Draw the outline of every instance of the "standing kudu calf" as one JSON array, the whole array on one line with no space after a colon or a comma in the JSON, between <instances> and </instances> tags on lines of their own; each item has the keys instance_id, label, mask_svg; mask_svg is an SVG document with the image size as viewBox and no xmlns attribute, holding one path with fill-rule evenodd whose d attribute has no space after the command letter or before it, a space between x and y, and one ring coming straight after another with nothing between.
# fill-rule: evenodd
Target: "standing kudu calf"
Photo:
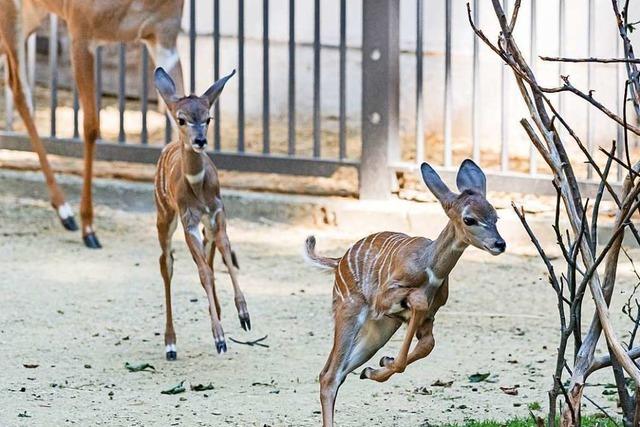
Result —
<instances>
[{"instance_id":1,"label":"standing kudu calf","mask_svg":"<svg viewBox=\"0 0 640 427\"><path fill-rule=\"evenodd\" d=\"M306 256L311 263L321 268L335 272L333 295L335 329L333 349L320 376L320 395L324 427L333 426L336 395L347 374L358 368L378 351L398 329L403 322L408 322L407 332L397 357L382 357L379 369L365 368L360 376L383 383L394 374L403 372L407 365L427 356L432 350L435 343L432 332L434 317L439 308L446 303L448 295L448 276L466 248L471 245L495 255L503 253L507 246L496 229L497 216L494 208L486 199L486 179L480 168L470 160L465 160L460 167L457 177L457 184L460 194L454 194L427 163L423 163L421 169L424 182L438 200L449 218L449 222L435 241L422 237L410 237L402 233L384 232L373 234L357 242L340 258L321 257L315 253L315 239L312 235L306 242ZM418 341L413 351L409 352L414 335Z\"/></svg>"},{"instance_id":2,"label":"standing kudu calf","mask_svg":"<svg viewBox=\"0 0 640 427\"><path fill-rule=\"evenodd\" d=\"M45 149L36 129L31 113L33 109L26 76L25 45L27 37L34 32L48 13L54 13L66 21L71 41L71 57L79 99L83 111L84 161L83 184L80 208L82 232L85 245L90 248L101 248L93 227L92 176L94 151L100 128L94 88L94 47L100 43L144 41L156 65L163 67L172 75L182 91L183 82L182 73L176 43L180 28L184 0L0 0L0 55L5 54L7 59L9 82L16 108L26 126L34 150L37 154L51 195L51 202L65 228L72 230L78 230L72 211L58 186L48 161Z\"/></svg>"},{"instance_id":3,"label":"standing kudu calf","mask_svg":"<svg viewBox=\"0 0 640 427\"><path fill-rule=\"evenodd\" d=\"M157 230L162 253L159 260L161 273L164 281L166 304L166 327L165 334L166 356L168 360L176 360L176 337L173 325L170 287L173 270L173 259L171 247L172 236L180 219L189 250L197 266L201 283L207 295L215 344L218 353L226 352L227 348L220 320L220 307L215 288L213 268L215 249L219 250L228 269L234 290L236 306L242 328L246 330L252 328L244 296L237 282L237 262L230 246L226 231L226 216L220 194L220 187L216 169L212 161L205 152L207 129L210 122L210 110L220 95L228 79L232 77L235 71L216 82L200 97L194 95L179 97L176 93L176 87L170 76L159 67L155 73L155 85L179 128L178 139L165 147L159 159L155 180L155 197L157 209ZM201 224L204 228L204 240L198 230Z\"/></svg>"}]
</instances>

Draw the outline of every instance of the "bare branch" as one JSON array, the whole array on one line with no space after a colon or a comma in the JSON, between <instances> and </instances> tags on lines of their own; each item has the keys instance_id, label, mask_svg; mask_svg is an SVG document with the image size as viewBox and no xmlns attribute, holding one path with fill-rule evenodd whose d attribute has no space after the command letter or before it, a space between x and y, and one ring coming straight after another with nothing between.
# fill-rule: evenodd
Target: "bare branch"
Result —
<instances>
[{"instance_id":1,"label":"bare branch","mask_svg":"<svg viewBox=\"0 0 640 427\"><path fill-rule=\"evenodd\" d=\"M611 366L611 356L609 354L594 358L591 366L588 371L588 375L598 370ZM633 348L626 353L631 359L635 360L640 358L640 346Z\"/></svg>"},{"instance_id":2,"label":"bare branch","mask_svg":"<svg viewBox=\"0 0 640 427\"><path fill-rule=\"evenodd\" d=\"M547 56L539 56L540 59L544 61L559 62L582 63L640 63L640 59L616 58L597 58L593 57L585 58L554 57Z\"/></svg>"}]
</instances>

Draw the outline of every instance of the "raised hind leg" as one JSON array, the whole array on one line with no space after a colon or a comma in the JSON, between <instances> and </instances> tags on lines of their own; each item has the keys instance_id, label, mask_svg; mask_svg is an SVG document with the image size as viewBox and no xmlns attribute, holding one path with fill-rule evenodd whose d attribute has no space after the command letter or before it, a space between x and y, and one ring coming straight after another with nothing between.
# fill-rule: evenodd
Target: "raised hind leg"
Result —
<instances>
[{"instance_id":1,"label":"raised hind leg","mask_svg":"<svg viewBox=\"0 0 640 427\"><path fill-rule=\"evenodd\" d=\"M176 340L176 336L173 323L172 312L171 289L171 283L173 271L173 263L172 238L177 225L177 218L174 212L166 212L165 215L158 214L157 225L158 237L162 252L159 259L160 269L164 284L165 296L166 325L165 328L165 354L167 360L176 360L177 356Z\"/></svg>"},{"instance_id":2,"label":"raised hind leg","mask_svg":"<svg viewBox=\"0 0 640 427\"><path fill-rule=\"evenodd\" d=\"M369 319L368 314L368 309L363 301L349 302L337 301L335 308L335 330L333 347L325 366L320 375L320 397L324 427L333 426L335 403L338 391L348 374L359 367L376 353L389 339L401 324L400 320L388 317L384 317L380 319Z\"/></svg>"}]
</instances>

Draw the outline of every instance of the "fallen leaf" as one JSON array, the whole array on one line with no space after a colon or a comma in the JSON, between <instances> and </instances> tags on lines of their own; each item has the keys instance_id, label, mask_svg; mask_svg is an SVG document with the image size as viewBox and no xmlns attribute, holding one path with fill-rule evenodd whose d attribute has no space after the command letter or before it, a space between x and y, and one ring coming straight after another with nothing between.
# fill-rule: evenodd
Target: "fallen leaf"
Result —
<instances>
[{"instance_id":1,"label":"fallen leaf","mask_svg":"<svg viewBox=\"0 0 640 427\"><path fill-rule=\"evenodd\" d=\"M128 362L126 362L124 366L127 370L131 372L148 371L155 371L155 367L151 365L148 363L142 363L134 365L133 365Z\"/></svg>"},{"instance_id":2,"label":"fallen leaf","mask_svg":"<svg viewBox=\"0 0 640 427\"><path fill-rule=\"evenodd\" d=\"M451 387L453 383L453 379L452 381L442 381L439 379L432 383L431 386L438 387Z\"/></svg>"},{"instance_id":3,"label":"fallen leaf","mask_svg":"<svg viewBox=\"0 0 640 427\"><path fill-rule=\"evenodd\" d=\"M518 394L518 388L517 386L509 387L505 386L501 386L500 389L502 391L506 394L508 395L517 396Z\"/></svg>"},{"instance_id":4,"label":"fallen leaf","mask_svg":"<svg viewBox=\"0 0 640 427\"><path fill-rule=\"evenodd\" d=\"M468 378L471 383L476 383L484 381L492 374L489 372L487 373L476 373L472 375L471 374Z\"/></svg>"},{"instance_id":5,"label":"fallen leaf","mask_svg":"<svg viewBox=\"0 0 640 427\"><path fill-rule=\"evenodd\" d=\"M192 384L190 388L191 388L192 391L200 392L201 391L213 390L214 388L213 384L211 383L210 383L207 385L200 384L194 385Z\"/></svg>"},{"instance_id":6,"label":"fallen leaf","mask_svg":"<svg viewBox=\"0 0 640 427\"><path fill-rule=\"evenodd\" d=\"M184 384L184 380L180 382L180 383L169 389L161 391L161 394L173 395L185 392L185 389L183 385Z\"/></svg>"}]
</instances>

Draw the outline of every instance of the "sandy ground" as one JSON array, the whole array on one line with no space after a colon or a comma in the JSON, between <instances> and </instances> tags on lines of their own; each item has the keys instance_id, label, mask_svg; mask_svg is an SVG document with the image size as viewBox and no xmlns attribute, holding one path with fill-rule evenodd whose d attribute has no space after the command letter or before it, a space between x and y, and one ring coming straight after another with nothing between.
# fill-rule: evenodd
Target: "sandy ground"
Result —
<instances>
[{"instance_id":1,"label":"sandy ground","mask_svg":"<svg viewBox=\"0 0 640 427\"><path fill-rule=\"evenodd\" d=\"M315 426L320 424L317 377L332 344L331 278L304 265L299 254L305 236L315 232L322 252L338 254L359 237L357 231L332 228L312 229L290 224L231 220L229 233L241 263L241 284L247 297L254 330L242 332L234 309L230 281L223 266L217 264L217 280L226 335L242 341L267 336L268 348L244 346L228 341L229 354L216 356L210 329L206 299L180 233L176 233L176 259L174 279L174 309L178 341L178 361L168 363L164 358L163 332L164 324L163 291L157 263L158 251L151 200L142 200L130 208L116 202L97 206L97 221L104 250L90 251L81 246L79 236L61 230L46 202L33 195L27 186L0 184L0 348L0 426L102 425ZM529 403L545 404L553 364L557 319L554 296L545 284L543 267L536 258L506 254L496 258L470 248L451 275L451 299L438 315L435 328L436 347L431 356L382 384L360 380L356 374L348 377L337 400L337 426L424 426L475 419L527 417ZM615 403L602 395L602 384L611 380L606 375L591 379L601 386L587 388L587 395L614 412ZM630 268L623 262L616 304L632 284ZM399 334L367 364L376 365L381 355L394 355L403 334ZM153 364L157 371L130 373L124 368L125 362ZM159 393L184 380L187 391L176 396ZM468 375L491 372L489 381L471 384ZM196 392L189 389L190 384L213 383L213 391ZM518 396L505 395L498 387L518 385ZM616 311L615 318L619 331L629 328ZM450 387L433 386L436 381L454 381Z\"/></svg>"}]
</instances>

